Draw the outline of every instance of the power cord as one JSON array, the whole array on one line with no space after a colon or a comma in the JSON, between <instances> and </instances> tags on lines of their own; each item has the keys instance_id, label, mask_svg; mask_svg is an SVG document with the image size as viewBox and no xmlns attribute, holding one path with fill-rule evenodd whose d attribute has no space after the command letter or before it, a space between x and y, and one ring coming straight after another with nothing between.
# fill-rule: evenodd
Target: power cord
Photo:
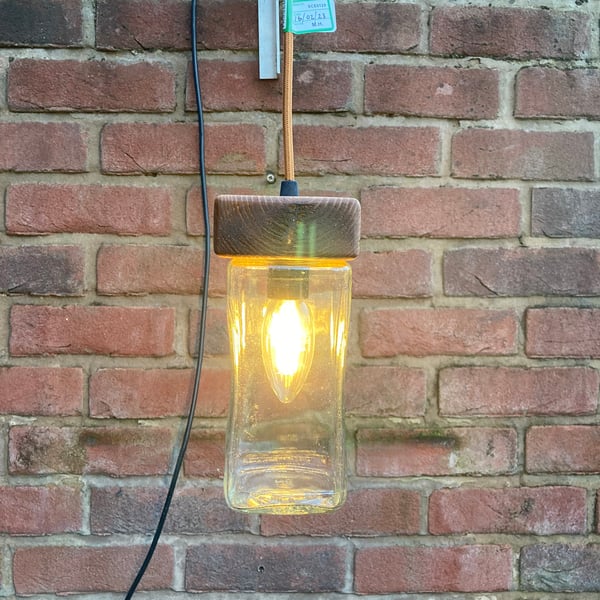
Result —
<instances>
[{"instance_id":1,"label":"power cord","mask_svg":"<svg viewBox=\"0 0 600 600\"><path fill-rule=\"evenodd\" d=\"M283 123L283 135L284 177L280 186L280 196L299 196L298 184L295 179L294 146L293 137L293 124L292 120L293 114L292 106L293 92L293 67L294 37L293 33L289 31L285 31L283 36L284 42L283 95L282 119Z\"/></svg>"},{"instance_id":2,"label":"power cord","mask_svg":"<svg viewBox=\"0 0 600 600\"><path fill-rule=\"evenodd\" d=\"M165 523L175 490L190 437L197 401L204 354L206 321L210 264L210 221L208 211L208 200L206 178L204 121L198 67L197 36L197 0L191 0L191 24L192 60L194 80L194 89L197 108L197 117L199 132L199 168L205 238L201 300L201 304L197 345L197 355L194 380L189 409L185 427L168 490L154 535L144 560L137 573L124 599L131 600L152 559Z\"/></svg>"}]
</instances>

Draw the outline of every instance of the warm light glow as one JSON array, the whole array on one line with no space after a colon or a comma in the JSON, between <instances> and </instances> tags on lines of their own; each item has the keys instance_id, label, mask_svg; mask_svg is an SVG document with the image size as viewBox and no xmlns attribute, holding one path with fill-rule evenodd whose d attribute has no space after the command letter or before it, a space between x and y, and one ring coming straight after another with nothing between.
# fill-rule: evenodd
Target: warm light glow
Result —
<instances>
[{"instance_id":1,"label":"warm light glow","mask_svg":"<svg viewBox=\"0 0 600 600\"><path fill-rule=\"evenodd\" d=\"M294 376L300 367L301 358L309 341L309 332L307 332L303 317L295 301L288 300L282 302L277 310L273 311L268 327L267 334L272 351L275 370L282 376Z\"/></svg>"},{"instance_id":2,"label":"warm light glow","mask_svg":"<svg viewBox=\"0 0 600 600\"><path fill-rule=\"evenodd\" d=\"M311 366L313 353L313 340L314 334L310 311L305 302L298 300L270 300L266 307L262 339L263 360L272 388L281 402L289 403L296 397L305 381Z\"/></svg>"}]
</instances>

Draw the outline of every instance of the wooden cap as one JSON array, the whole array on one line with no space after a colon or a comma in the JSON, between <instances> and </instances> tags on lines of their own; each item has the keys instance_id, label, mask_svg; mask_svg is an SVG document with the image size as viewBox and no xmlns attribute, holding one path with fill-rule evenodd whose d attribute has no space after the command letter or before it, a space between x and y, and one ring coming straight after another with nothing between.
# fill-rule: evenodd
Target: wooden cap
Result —
<instances>
[{"instance_id":1,"label":"wooden cap","mask_svg":"<svg viewBox=\"0 0 600 600\"><path fill-rule=\"evenodd\" d=\"M360 228L360 204L356 199L332 197L221 195L216 198L214 222L214 247L216 254L224 256L259 256L321 258L355 258L359 252Z\"/></svg>"}]
</instances>

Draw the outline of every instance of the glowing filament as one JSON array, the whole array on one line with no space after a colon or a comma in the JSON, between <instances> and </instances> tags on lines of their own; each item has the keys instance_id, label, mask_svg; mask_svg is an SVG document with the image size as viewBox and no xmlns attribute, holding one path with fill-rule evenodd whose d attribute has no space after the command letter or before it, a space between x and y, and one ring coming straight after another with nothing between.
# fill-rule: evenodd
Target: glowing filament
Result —
<instances>
[{"instance_id":1,"label":"glowing filament","mask_svg":"<svg viewBox=\"0 0 600 600\"><path fill-rule=\"evenodd\" d=\"M313 330L310 310L303 301L293 300L269 301L267 306L263 327L262 342L263 360L268 377L272 387L279 400L284 403L289 403L297 396L305 381L311 366L313 353Z\"/></svg>"}]
</instances>

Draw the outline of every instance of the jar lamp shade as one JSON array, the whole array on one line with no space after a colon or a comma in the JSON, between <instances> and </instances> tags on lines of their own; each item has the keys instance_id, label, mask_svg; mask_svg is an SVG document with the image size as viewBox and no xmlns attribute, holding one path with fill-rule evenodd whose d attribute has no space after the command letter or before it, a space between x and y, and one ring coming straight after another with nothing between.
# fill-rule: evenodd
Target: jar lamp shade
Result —
<instances>
[{"instance_id":1,"label":"jar lamp shade","mask_svg":"<svg viewBox=\"0 0 600 600\"><path fill-rule=\"evenodd\" d=\"M351 272L348 260L357 256L359 243L360 204L350 198L236 196L223 195L216 198L214 247L217 254L231 258L228 268L227 309L232 365L232 385L226 445L225 497L232 508L250 512L282 514L298 514L333 510L344 502L346 490L342 388L350 311Z\"/></svg>"}]
</instances>

